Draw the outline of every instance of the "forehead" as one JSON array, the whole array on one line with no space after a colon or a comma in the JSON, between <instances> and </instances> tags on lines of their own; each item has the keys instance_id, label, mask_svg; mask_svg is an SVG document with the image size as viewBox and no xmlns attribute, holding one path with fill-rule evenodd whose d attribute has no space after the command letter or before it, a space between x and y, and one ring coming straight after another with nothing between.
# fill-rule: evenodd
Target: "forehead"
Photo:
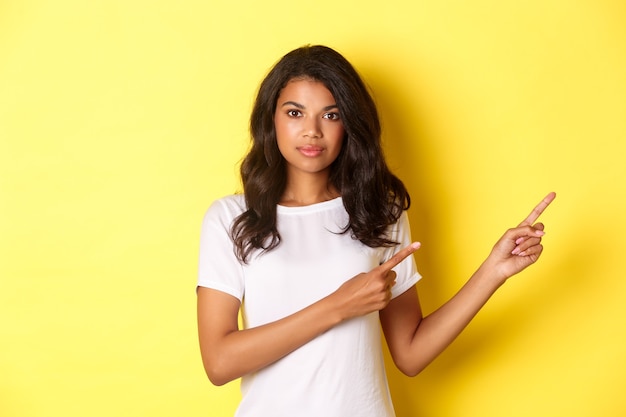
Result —
<instances>
[{"instance_id":1,"label":"forehead","mask_svg":"<svg viewBox=\"0 0 626 417\"><path fill-rule=\"evenodd\" d=\"M334 102L335 100L329 89L321 81L310 78L294 78L287 82L284 88L279 93L278 101L290 100L299 101L315 101Z\"/></svg>"}]
</instances>

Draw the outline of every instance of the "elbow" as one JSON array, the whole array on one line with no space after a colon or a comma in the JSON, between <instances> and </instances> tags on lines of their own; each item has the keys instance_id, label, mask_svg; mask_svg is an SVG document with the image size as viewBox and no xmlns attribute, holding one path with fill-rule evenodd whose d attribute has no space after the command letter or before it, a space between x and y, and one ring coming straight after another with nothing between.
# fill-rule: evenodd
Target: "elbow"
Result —
<instances>
[{"instance_id":1,"label":"elbow","mask_svg":"<svg viewBox=\"0 0 626 417\"><path fill-rule=\"evenodd\" d=\"M414 367L416 368L399 368L401 372L405 375L409 377L414 377L418 375L423 369L424 368L420 368Z\"/></svg>"},{"instance_id":2,"label":"elbow","mask_svg":"<svg viewBox=\"0 0 626 417\"><path fill-rule=\"evenodd\" d=\"M421 373L425 368L428 365L421 362L422 361L408 360L403 361L396 361L395 363L397 368L405 375L409 377L414 377Z\"/></svg>"},{"instance_id":3,"label":"elbow","mask_svg":"<svg viewBox=\"0 0 626 417\"><path fill-rule=\"evenodd\" d=\"M210 361L208 360L204 362L204 366L205 372L209 380L213 385L217 386L221 386L226 384L236 379L229 371L228 373L228 368L224 366L218 361Z\"/></svg>"},{"instance_id":4,"label":"elbow","mask_svg":"<svg viewBox=\"0 0 626 417\"><path fill-rule=\"evenodd\" d=\"M231 381L231 380L217 376L213 375L208 375L208 378L212 385L213 384L215 386L221 386Z\"/></svg>"},{"instance_id":5,"label":"elbow","mask_svg":"<svg viewBox=\"0 0 626 417\"><path fill-rule=\"evenodd\" d=\"M200 351L202 363L205 373L211 383L216 386L221 386L235 379L232 358L226 352L229 350L220 349L214 344L202 343L201 339L200 347Z\"/></svg>"},{"instance_id":6,"label":"elbow","mask_svg":"<svg viewBox=\"0 0 626 417\"><path fill-rule=\"evenodd\" d=\"M205 367L206 374L209 380L213 385L217 386L221 386L235 379L230 377L223 372L213 369L208 369Z\"/></svg>"}]
</instances>

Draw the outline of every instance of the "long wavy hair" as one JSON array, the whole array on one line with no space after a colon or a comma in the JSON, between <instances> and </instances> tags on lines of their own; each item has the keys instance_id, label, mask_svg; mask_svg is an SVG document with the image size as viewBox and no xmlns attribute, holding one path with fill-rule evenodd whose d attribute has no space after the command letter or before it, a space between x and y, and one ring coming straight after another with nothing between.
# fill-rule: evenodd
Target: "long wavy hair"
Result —
<instances>
[{"instance_id":1,"label":"long wavy hair","mask_svg":"<svg viewBox=\"0 0 626 417\"><path fill-rule=\"evenodd\" d=\"M247 210L235 219L231 229L236 254L240 261L247 263L251 254L256 250L269 251L280 245L281 237L277 229L277 218L276 207L286 187L286 163L278 148L274 120L278 96L287 83L294 79L311 79L322 83L333 94L346 132L340 153L331 166L329 180L341 194L344 206L349 216L349 222L341 232L351 232L352 237L371 247L391 246L397 244L386 235L389 226L395 223L410 204L409 194L401 180L391 173L385 161L381 144L381 126L376 106L367 88L355 69L341 54L326 46L316 45L301 47L290 52L277 62L260 85L250 120L252 144L240 168Z\"/></svg>"}]
</instances>

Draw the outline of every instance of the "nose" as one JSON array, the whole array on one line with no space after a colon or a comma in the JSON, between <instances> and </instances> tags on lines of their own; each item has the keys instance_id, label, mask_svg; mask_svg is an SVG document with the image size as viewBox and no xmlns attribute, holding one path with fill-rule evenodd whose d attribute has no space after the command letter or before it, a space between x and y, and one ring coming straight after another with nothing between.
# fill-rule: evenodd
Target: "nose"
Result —
<instances>
[{"instance_id":1,"label":"nose","mask_svg":"<svg viewBox=\"0 0 626 417\"><path fill-rule=\"evenodd\" d=\"M322 134L318 118L305 118L304 125L304 136L312 138L318 138L322 136Z\"/></svg>"}]
</instances>

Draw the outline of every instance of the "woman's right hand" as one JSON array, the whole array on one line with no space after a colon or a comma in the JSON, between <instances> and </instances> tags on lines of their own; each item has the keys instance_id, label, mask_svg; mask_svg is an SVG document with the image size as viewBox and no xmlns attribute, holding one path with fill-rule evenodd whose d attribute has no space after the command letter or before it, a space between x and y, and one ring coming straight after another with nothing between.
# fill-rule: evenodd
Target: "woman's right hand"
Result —
<instances>
[{"instance_id":1,"label":"woman's right hand","mask_svg":"<svg viewBox=\"0 0 626 417\"><path fill-rule=\"evenodd\" d=\"M198 287L198 325L201 353L205 369L210 380L217 386L265 367L288 354L343 321L353 317L364 315L383 308L388 304L391 297L391 289L395 280L395 274L391 269L419 248L419 243L415 243L398 252L386 262L367 273L360 274L345 282L338 290L321 300L295 313L274 322L243 330L239 329L238 320L240 301L235 297L214 289Z\"/></svg>"},{"instance_id":2,"label":"woman's right hand","mask_svg":"<svg viewBox=\"0 0 626 417\"><path fill-rule=\"evenodd\" d=\"M396 273L392 269L405 259L416 251L420 246L420 242L415 242L396 253L388 260L384 263L366 273L361 273L350 279L343 284L330 296L340 309L341 320L344 320L381 310L386 307L391 299L391 288L395 285Z\"/></svg>"}]
</instances>

